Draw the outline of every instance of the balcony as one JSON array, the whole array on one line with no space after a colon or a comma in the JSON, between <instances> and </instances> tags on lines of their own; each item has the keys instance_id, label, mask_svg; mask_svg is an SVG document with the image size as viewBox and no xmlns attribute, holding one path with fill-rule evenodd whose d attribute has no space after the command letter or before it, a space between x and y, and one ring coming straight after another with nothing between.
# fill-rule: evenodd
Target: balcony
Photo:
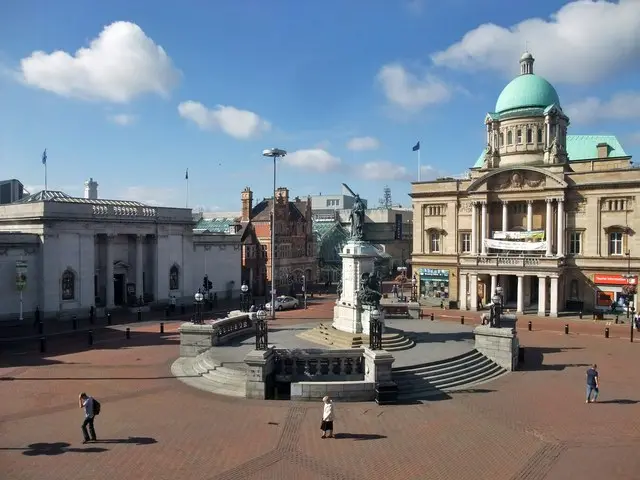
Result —
<instances>
[{"instance_id":1,"label":"balcony","mask_svg":"<svg viewBox=\"0 0 640 480\"><path fill-rule=\"evenodd\" d=\"M565 259L561 257L548 257L540 255L522 255L489 254L485 255L468 255L460 256L460 267L472 267L481 269L504 268L517 270L518 269L557 269L565 264Z\"/></svg>"}]
</instances>

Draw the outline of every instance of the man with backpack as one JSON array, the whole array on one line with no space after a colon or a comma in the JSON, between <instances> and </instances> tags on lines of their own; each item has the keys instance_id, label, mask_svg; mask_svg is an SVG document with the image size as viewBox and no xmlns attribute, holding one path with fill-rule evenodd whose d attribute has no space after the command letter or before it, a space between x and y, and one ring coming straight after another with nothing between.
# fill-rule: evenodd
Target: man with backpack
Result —
<instances>
[{"instance_id":1,"label":"man with backpack","mask_svg":"<svg viewBox=\"0 0 640 480\"><path fill-rule=\"evenodd\" d=\"M97 441L94 425L95 416L100 413L100 403L92 397L83 392L79 396L79 407L84 409L85 417L81 427L84 439L83 443L85 444L91 441Z\"/></svg>"}]
</instances>

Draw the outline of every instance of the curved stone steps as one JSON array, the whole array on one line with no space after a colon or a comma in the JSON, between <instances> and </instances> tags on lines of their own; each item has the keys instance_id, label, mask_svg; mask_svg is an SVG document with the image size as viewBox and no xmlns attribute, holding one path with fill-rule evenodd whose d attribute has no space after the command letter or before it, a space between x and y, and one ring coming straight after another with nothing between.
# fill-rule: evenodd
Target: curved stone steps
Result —
<instances>
[{"instance_id":1,"label":"curved stone steps","mask_svg":"<svg viewBox=\"0 0 640 480\"><path fill-rule=\"evenodd\" d=\"M182 357L178 359L172 364L171 369L172 374L178 379L184 383L195 388L217 394L236 397L246 397L246 382L247 376L246 371L238 368L232 368L226 367L216 361L205 353L195 357Z\"/></svg>"},{"instance_id":2,"label":"curved stone steps","mask_svg":"<svg viewBox=\"0 0 640 480\"><path fill-rule=\"evenodd\" d=\"M322 324L317 327L303 332L297 335L299 338L331 348L341 349L358 348L369 345L369 336L360 334L352 334L340 331ZM383 334L382 341L382 349L392 352L409 349L415 347L415 342L400 331L393 331L395 332Z\"/></svg>"},{"instance_id":3,"label":"curved stone steps","mask_svg":"<svg viewBox=\"0 0 640 480\"><path fill-rule=\"evenodd\" d=\"M504 374L506 370L499 366L476 350L473 350L462 355L444 360L417 365L392 369L393 380L398 384L399 400L409 400L424 399L445 393L468 389L494 379Z\"/></svg>"}]
</instances>

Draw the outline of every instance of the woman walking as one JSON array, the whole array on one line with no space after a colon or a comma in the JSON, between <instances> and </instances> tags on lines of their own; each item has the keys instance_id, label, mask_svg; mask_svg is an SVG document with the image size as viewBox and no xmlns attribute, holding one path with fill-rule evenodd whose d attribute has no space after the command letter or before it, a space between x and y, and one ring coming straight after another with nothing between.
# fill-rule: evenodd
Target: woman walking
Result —
<instances>
[{"instance_id":1,"label":"woman walking","mask_svg":"<svg viewBox=\"0 0 640 480\"><path fill-rule=\"evenodd\" d=\"M323 433L321 438L333 438L333 422L334 418L333 405L332 401L328 395L323 398L323 413L321 425L321 429Z\"/></svg>"}]
</instances>

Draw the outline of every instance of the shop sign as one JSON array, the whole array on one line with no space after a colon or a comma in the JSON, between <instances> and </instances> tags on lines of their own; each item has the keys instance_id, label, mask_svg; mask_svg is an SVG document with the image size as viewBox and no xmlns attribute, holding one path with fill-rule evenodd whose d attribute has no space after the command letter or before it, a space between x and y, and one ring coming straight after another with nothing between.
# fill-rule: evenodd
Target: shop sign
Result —
<instances>
[{"instance_id":1,"label":"shop sign","mask_svg":"<svg viewBox=\"0 0 640 480\"><path fill-rule=\"evenodd\" d=\"M637 277L628 278L623 275L613 274L595 274L593 278L593 282L598 285L636 285L638 281Z\"/></svg>"},{"instance_id":2,"label":"shop sign","mask_svg":"<svg viewBox=\"0 0 640 480\"><path fill-rule=\"evenodd\" d=\"M419 269L419 273L421 276L438 277L444 277L448 278L449 276L449 270L435 269L429 269L421 268L423 269Z\"/></svg>"}]
</instances>

